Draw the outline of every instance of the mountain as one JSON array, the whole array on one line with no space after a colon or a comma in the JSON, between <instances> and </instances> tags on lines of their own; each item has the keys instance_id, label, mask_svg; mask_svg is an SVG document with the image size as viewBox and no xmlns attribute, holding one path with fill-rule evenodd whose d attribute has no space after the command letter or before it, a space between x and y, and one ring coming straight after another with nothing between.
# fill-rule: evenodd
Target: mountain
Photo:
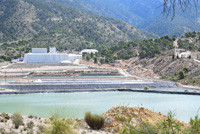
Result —
<instances>
[{"instance_id":1,"label":"mountain","mask_svg":"<svg viewBox=\"0 0 200 134\"><path fill-rule=\"evenodd\" d=\"M83 11L97 15L104 16L124 21L138 28L152 32L160 36L168 35L172 36L173 35L177 35L179 36L186 32L193 31L199 31L200 29L200 22L199 20L200 16L196 11L194 8L187 10L183 13L178 7L176 10L176 15L174 20L172 21L170 15L167 19L166 16L161 15L162 11L162 8L163 0L46 0L49 1L60 2L60 3L74 7Z\"/></svg>"},{"instance_id":2,"label":"mountain","mask_svg":"<svg viewBox=\"0 0 200 134\"><path fill-rule=\"evenodd\" d=\"M71 7L62 5L58 3L46 2L38 0L0 0L0 53L5 54L9 57L13 58L21 55L25 52L29 52L32 47L43 47L56 46L59 51L70 50L80 50L86 48L98 48L112 45L119 41L123 40L127 41L136 39L153 38L157 36L148 32L136 29L136 28L124 22L118 21L111 19L103 17L98 17L84 13L78 10Z\"/></svg>"}]
</instances>

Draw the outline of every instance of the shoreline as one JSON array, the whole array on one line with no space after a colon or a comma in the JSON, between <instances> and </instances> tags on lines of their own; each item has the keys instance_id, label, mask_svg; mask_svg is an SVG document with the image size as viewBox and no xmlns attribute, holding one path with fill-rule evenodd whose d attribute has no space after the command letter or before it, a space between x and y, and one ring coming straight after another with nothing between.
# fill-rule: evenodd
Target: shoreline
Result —
<instances>
[{"instance_id":1,"label":"shoreline","mask_svg":"<svg viewBox=\"0 0 200 134\"><path fill-rule=\"evenodd\" d=\"M199 89L200 91L200 87L199 86L187 85L186 85L179 83L176 84L180 87L186 88L197 89Z\"/></svg>"},{"instance_id":2,"label":"shoreline","mask_svg":"<svg viewBox=\"0 0 200 134\"><path fill-rule=\"evenodd\" d=\"M149 93L166 94L170 94L187 95L196 95L200 96L200 92L191 92L187 91L189 92L173 91L169 91L153 90L136 89L74 89L72 90L57 90L51 91L53 90L40 91L42 90L34 91L35 90L27 91L22 91L10 90L0 91L0 95L9 95L26 94L32 94L49 93L68 93L85 92L117 92L115 91L122 92L132 92Z\"/></svg>"}]
</instances>

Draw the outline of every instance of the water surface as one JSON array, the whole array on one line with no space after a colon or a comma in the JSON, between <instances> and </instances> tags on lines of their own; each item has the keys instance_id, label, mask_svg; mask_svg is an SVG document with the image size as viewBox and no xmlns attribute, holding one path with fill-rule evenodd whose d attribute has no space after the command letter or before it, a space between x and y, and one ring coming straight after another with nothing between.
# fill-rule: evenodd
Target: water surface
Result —
<instances>
[{"instance_id":1,"label":"water surface","mask_svg":"<svg viewBox=\"0 0 200 134\"><path fill-rule=\"evenodd\" d=\"M53 111L61 111L66 113L65 117L83 118L85 112L90 111L93 113L101 114L114 106L118 106L123 105L132 107L137 106L142 106L156 112L160 112L166 115L170 110L175 111L176 115L175 119L176 118L182 121L188 122L190 118L196 116L197 112L200 107L200 96L184 95L174 95L162 94L146 93L124 92L85 92L81 93L63 93L41 94L37 94L15 95L0 95L0 112L6 112L10 113L19 112L24 115L29 115L31 114L42 117L49 117L52 110Z\"/></svg>"}]
</instances>

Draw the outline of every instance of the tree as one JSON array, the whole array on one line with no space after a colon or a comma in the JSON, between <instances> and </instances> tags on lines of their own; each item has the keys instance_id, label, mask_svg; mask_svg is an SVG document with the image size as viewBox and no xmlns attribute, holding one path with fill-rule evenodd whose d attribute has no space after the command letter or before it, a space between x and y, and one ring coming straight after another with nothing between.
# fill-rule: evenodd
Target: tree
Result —
<instances>
[{"instance_id":1,"label":"tree","mask_svg":"<svg viewBox=\"0 0 200 134\"><path fill-rule=\"evenodd\" d=\"M91 58L90 54L87 54L86 59L88 62Z\"/></svg>"},{"instance_id":2,"label":"tree","mask_svg":"<svg viewBox=\"0 0 200 134\"><path fill-rule=\"evenodd\" d=\"M97 62L97 57L96 56L93 58L94 60L95 65L98 61Z\"/></svg>"},{"instance_id":3,"label":"tree","mask_svg":"<svg viewBox=\"0 0 200 134\"><path fill-rule=\"evenodd\" d=\"M175 59L175 55L173 55L172 57L173 61Z\"/></svg>"},{"instance_id":4,"label":"tree","mask_svg":"<svg viewBox=\"0 0 200 134\"><path fill-rule=\"evenodd\" d=\"M179 79L184 79L186 76L183 70L180 70L178 74L179 74Z\"/></svg>"},{"instance_id":5,"label":"tree","mask_svg":"<svg viewBox=\"0 0 200 134\"><path fill-rule=\"evenodd\" d=\"M194 6L197 12L198 1L200 0L163 0L163 4L162 7L163 5L163 10L162 14L167 16L171 14L172 12L172 20L175 16L175 11L177 8L178 5L180 8L183 12L187 10L188 9L192 9L190 8Z\"/></svg>"},{"instance_id":6,"label":"tree","mask_svg":"<svg viewBox=\"0 0 200 134\"><path fill-rule=\"evenodd\" d=\"M175 36L174 34L172 38L173 40L174 42L177 38L176 34Z\"/></svg>"},{"instance_id":7,"label":"tree","mask_svg":"<svg viewBox=\"0 0 200 134\"><path fill-rule=\"evenodd\" d=\"M105 59L101 59L100 62L102 64L106 63L105 62Z\"/></svg>"}]
</instances>

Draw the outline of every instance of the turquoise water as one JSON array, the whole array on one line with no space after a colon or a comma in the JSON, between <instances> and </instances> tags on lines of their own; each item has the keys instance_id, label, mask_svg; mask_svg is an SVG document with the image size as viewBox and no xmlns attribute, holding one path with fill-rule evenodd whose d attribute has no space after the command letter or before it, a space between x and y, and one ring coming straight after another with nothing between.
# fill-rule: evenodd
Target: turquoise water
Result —
<instances>
[{"instance_id":1,"label":"turquoise water","mask_svg":"<svg viewBox=\"0 0 200 134\"><path fill-rule=\"evenodd\" d=\"M197 112L200 107L200 96L184 95L173 95L163 94L145 93L123 92L86 92L82 93L63 93L41 94L37 94L15 95L0 95L0 112L6 112L10 113L19 112L24 115L29 115L31 114L42 117L49 117L51 112L60 111L66 113L64 117L83 118L85 112L90 111L93 113L101 114L114 106L119 106L123 105L131 107L137 106L141 106L149 109L156 112L160 112L166 115L170 110L175 111L176 115L175 119L176 118L182 121L188 122L190 118L196 116Z\"/></svg>"}]
</instances>

